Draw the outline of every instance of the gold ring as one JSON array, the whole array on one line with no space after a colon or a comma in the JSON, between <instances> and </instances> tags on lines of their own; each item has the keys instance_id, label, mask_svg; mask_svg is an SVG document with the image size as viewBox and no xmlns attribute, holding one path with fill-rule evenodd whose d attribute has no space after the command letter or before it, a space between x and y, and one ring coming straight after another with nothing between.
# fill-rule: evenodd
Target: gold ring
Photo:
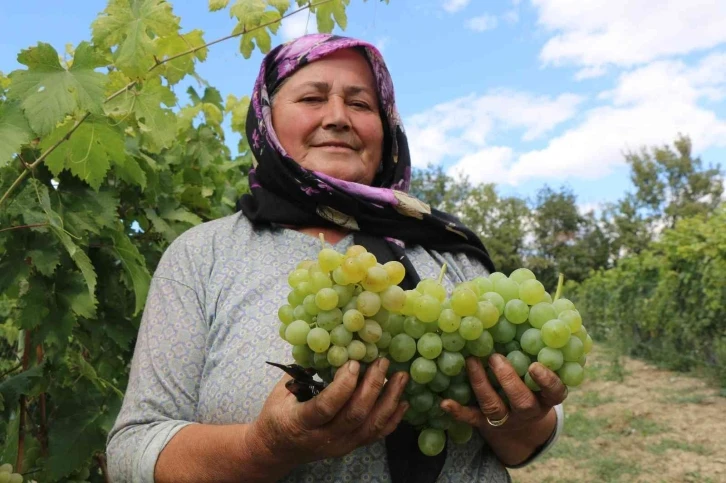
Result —
<instances>
[{"instance_id":1,"label":"gold ring","mask_svg":"<svg viewBox=\"0 0 726 483\"><path fill-rule=\"evenodd\" d=\"M507 412L504 417L498 420L492 420L488 417L485 416L487 421L491 426L496 427L503 426L501 425L505 424L509 417L509 412Z\"/></svg>"}]
</instances>

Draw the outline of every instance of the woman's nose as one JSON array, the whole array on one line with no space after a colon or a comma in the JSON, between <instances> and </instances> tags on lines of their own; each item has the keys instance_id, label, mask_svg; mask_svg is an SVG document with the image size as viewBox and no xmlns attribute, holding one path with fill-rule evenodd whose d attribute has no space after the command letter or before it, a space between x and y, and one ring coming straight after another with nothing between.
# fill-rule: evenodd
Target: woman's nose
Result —
<instances>
[{"instance_id":1,"label":"woman's nose","mask_svg":"<svg viewBox=\"0 0 726 483\"><path fill-rule=\"evenodd\" d=\"M323 121L323 128L327 129L342 130L349 130L351 127L351 122L347 106L344 99L339 96L330 96L327 103L325 105L325 111Z\"/></svg>"}]
</instances>

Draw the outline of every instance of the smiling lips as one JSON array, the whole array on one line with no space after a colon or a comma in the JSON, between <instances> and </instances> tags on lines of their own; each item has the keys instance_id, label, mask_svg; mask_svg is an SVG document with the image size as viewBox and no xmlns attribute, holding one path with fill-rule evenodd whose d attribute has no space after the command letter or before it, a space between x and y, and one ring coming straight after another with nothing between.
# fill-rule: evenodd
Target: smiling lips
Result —
<instances>
[{"instance_id":1,"label":"smiling lips","mask_svg":"<svg viewBox=\"0 0 726 483\"><path fill-rule=\"evenodd\" d=\"M324 148L334 150L355 150L351 145L344 142L330 141L332 142L327 142L315 145L313 147Z\"/></svg>"}]
</instances>

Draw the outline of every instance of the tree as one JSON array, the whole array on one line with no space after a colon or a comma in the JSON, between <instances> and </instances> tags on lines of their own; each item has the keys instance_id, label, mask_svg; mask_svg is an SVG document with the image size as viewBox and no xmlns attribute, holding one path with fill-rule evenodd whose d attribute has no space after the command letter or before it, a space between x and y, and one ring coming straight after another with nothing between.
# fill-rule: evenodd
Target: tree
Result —
<instances>
[{"instance_id":1,"label":"tree","mask_svg":"<svg viewBox=\"0 0 726 483\"><path fill-rule=\"evenodd\" d=\"M410 193L435 208L446 212L454 214L460 205L469 195L472 189L471 185L467 178L462 176L457 179L446 174L441 166L437 165L430 165L425 169L414 169L412 175Z\"/></svg>"},{"instance_id":2,"label":"tree","mask_svg":"<svg viewBox=\"0 0 726 483\"><path fill-rule=\"evenodd\" d=\"M216 89L187 90L188 102L174 111L179 102L171 87L195 72L195 64L208 58L210 45L200 30L183 31L170 3L159 0L111 0L92 25L92 39L70 49L71 60L62 59L52 46L42 42L21 52L17 58L25 67L0 77L0 317L0 414L0 463L13 463L17 472L31 472L37 481L78 480L103 481L105 437L117 415L126 385L133 346L152 272L165 248L182 232L199 223L235 212L235 200L246 191L251 157L244 135L248 98L222 97ZM267 53L282 18L292 14L290 0L234 0L210 0L210 11L228 9L238 22L230 38L238 39L243 56L248 59L255 48ZM336 23L345 29L347 0L296 1L299 8L314 11L319 31L331 31ZM232 156L221 125L225 116L230 117L232 129L243 136L236 156Z\"/></svg>"}]
</instances>

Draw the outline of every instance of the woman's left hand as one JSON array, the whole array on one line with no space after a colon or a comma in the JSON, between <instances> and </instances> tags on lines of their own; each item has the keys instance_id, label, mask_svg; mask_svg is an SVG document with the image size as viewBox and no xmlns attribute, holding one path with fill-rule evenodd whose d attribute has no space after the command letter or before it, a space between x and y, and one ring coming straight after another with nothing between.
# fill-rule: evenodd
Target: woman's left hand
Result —
<instances>
[{"instance_id":1,"label":"woman's left hand","mask_svg":"<svg viewBox=\"0 0 726 483\"><path fill-rule=\"evenodd\" d=\"M563 402L567 396L567 388L555 373L538 362L532 363L528 369L532 378L542 389L536 393L530 390L518 375L506 357L498 353L489 357L489 365L509 400L509 409L490 382L481 361L475 357L469 357L466 362L469 380L479 407L463 406L455 401L447 399L442 402L441 407L459 421L470 424L484 435L493 431L501 432L531 428L548 415L554 406Z\"/></svg>"}]
</instances>

